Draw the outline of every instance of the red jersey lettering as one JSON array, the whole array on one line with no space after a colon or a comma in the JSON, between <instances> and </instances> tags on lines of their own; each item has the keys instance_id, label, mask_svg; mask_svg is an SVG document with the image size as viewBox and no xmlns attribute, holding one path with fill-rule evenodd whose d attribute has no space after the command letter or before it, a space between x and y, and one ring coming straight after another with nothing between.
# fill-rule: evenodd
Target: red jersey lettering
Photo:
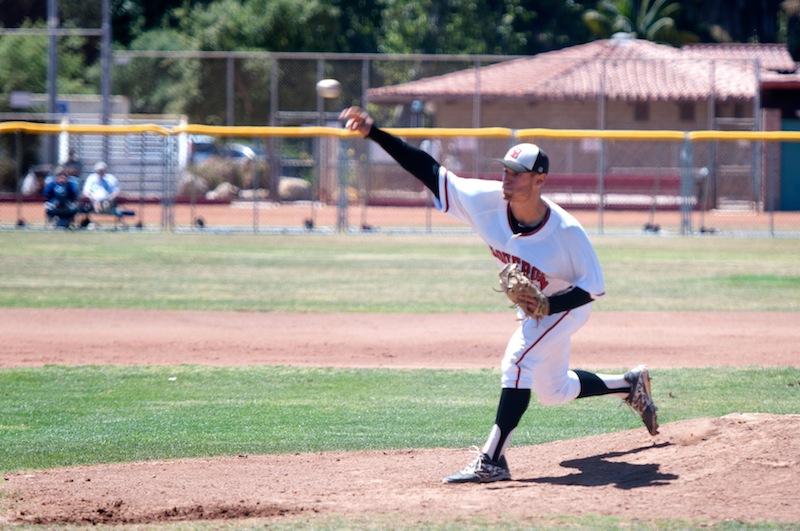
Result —
<instances>
[{"instance_id":1,"label":"red jersey lettering","mask_svg":"<svg viewBox=\"0 0 800 531\"><path fill-rule=\"evenodd\" d=\"M540 270L528 262L518 257L511 255L508 253L495 249L489 246L492 255L504 264L511 263L518 263L522 272L529 278L539 284L540 289L544 290L549 284L546 275Z\"/></svg>"}]
</instances>

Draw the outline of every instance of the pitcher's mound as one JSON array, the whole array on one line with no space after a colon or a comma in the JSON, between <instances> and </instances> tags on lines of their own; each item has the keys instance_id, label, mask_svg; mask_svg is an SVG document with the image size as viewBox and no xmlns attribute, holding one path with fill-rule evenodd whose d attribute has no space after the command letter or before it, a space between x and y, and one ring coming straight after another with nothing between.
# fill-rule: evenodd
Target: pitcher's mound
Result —
<instances>
[{"instance_id":1,"label":"pitcher's mound","mask_svg":"<svg viewBox=\"0 0 800 531\"><path fill-rule=\"evenodd\" d=\"M653 439L642 429L532 446L510 448L508 455L513 481L480 485L443 485L440 478L461 468L472 456L468 451L447 449L253 456L130 463L6 474L0 494L5 498L7 521L50 524L89 523L117 524L228 518L307 519L339 517L368 523L374 518L405 525L442 522L531 522L530 518L598 514L641 520L672 519L697 521L800 522L800 506L797 502L797 479L800 475L800 415L731 414L720 418L704 418L666 424Z\"/></svg>"}]
</instances>

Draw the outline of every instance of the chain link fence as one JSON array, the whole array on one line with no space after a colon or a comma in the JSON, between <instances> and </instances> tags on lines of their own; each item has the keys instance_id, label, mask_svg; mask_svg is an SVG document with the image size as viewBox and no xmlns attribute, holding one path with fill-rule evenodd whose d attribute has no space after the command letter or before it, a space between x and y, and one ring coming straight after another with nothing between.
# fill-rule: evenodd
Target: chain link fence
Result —
<instances>
[{"instance_id":1,"label":"chain link fence","mask_svg":"<svg viewBox=\"0 0 800 531\"><path fill-rule=\"evenodd\" d=\"M40 198L23 184L33 174L40 184L52 169L46 148L53 138L59 162L72 150L85 165L78 179L85 179L95 161L105 159L122 184L124 197L137 215L128 220L97 220L94 226L178 230L278 231L395 230L461 230L466 228L432 208L431 194L372 143L328 134L264 134L241 129L247 126L300 127L339 127L336 116L345 105L366 105L383 128L458 128L509 127L513 133L530 126L593 130L752 131L783 128L779 115L761 108L756 89L746 98L747 85L757 86L759 68L751 61L619 60L595 63L580 74L589 91L583 98L571 100L551 96L514 96L524 77L501 94L489 80L503 76L507 64L531 58L504 56L465 56L298 54L255 52L122 52L114 53L112 94L124 96L127 112L112 115L112 124L156 123L183 133L166 135L146 133L105 135L4 133L0 137L0 226L46 226ZM800 184L793 161L800 143L739 139L670 139L610 138L584 131L579 135L530 134L490 138L469 133L440 135L435 129L406 137L459 175L498 180L501 168L495 161L516 141L538 142L552 158L546 193L573 211L591 231L794 233L800 229L800 203L793 194ZM684 99L649 100L619 92L618 80L636 79L644 92L678 80L656 76L684 73L699 80ZM342 94L331 101L316 94L315 83L325 77L339 80ZM553 71L564 77L563 57L537 63L538 75ZM100 114L57 116L68 124L99 123ZM188 122L233 128L211 133L185 127ZM733 86L722 78L733 69L738 77ZM42 122L52 122L57 117L38 115Z\"/></svg>"},{"instance_id":2,"label":"chain link fence","mask_svg":"<svg viewBox=\"0 0 800 531\"><path fill-rule=\"evenodd\" d=\"M248 152L232 161L214 154L198 164L180 168L181 145L192 134L118 133L110 136L111 145L140 162L136 166L109 167L122 183L124 207L134 215L120 219L89 214L92 228L193 231L295 232L300 231L423 231L468 230L461 223L434 210L431 193L370 141L339 134L340 129L314 129L319 136L251 136L201 135L217 146L291 144L299 140L318 145L319 153L304 155L313 161L311 178L282 176L274 183L268 165ZM777 209L781 183L776 174L778 143L728 139L713 141L674 131L672 139L624 139L595 136L570 137L572 131L544 130L539 132L509 131L506 136L474 136L442 129L396 129L398 134L408 131L407 141L427 151L458 175L487 179L501 179L499 159L511 144L521 141L536 141L551 157L551 168L545 188L546 195L574 213L591 232L752 233L787 235L800 233L800 218L795 211ZM48 228L40 194L50 171L35 167L27 172L17 163L0 202L0 227ZM747 157L753 149L761 155L763 179L743 178L734 172L710 181L709 160L729 150L731 163ZM42 136L16 132L3 134L15 142L14 161ZM68 144L97 149L104 135L71 132ZM469 154L474 150L488 155L475 167ZM720 197L731 203L719 209ZM84 167L77 180L92 171ZM305 135L307 128L292 128ZM287 130L268 130L271 135ZM640 165L644 159L653 165Z\"/></svg>"}]
</instances>

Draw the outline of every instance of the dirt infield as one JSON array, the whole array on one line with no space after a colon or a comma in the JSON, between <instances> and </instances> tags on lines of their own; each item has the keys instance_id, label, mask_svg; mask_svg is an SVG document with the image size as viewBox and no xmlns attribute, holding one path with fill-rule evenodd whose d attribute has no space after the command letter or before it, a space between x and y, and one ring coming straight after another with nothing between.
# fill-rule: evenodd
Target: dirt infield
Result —
<instances>
[{"instance_id":1,"label":"dirt infield","mask_svg":"<svg viewBox=\"0 0 800 531\"><path fill-rule=\"evenodd\" d=\"M497 368L506 340L517 325L513 313L404 315L398 314L309 314L270 312L212 312L78 309L68 310L0 309L0 367L35 366L46 364L183 364L232 365L267 364L314 366L413 368ZM653 312L596 312L573 340L572 366L622 368L645 361L650 367L750 366L800 366L797 346L800 342L799 314L771 312L685 313Z\"/></svg>"},{"instance_id":2,"label":"dirt infield","mask_svg":"<svg viewBox=\"0 0 800 531\"><path fill-rule=\"evenodd\" d=\"M542 445L512 448L509 453L515 480L496 484L446 486L439 479L463 465L469 454L451 449L257 456L146 462L105 466L78 467L6 476L5 490L12 492L12 521L52 525L72 523L137 524L193 519L302 517L311 520L338 515L394 523L387 527L442 522L508 521L541 525L540 518L595 514L650 521L679 518L688 521L798 522L797 489L800 415L781 417L737 414L715 419L698 419L663 426L661 435L651 439L643 429Z\"/></svg>"},{"instance_id":3,"label":"dirt infield","mask_svg":"<svg viewBox=\"0 0 800 531\"><path fill-rule=\"evenodd\" d=\"M537 524L568 515L610 515L632 520L681 519L689 521L800 522L795 480L800 474L800 415L737 414L715 419L701 419L665 424L653 439L642 429L509 450L514 481L487 485L444 486L439 479L465 464L469 451L446 449L231 457L88 466L5 474L0 486L3 507L0 524L140 524L211 519L256 519L259 524L297 519L307 523L341 517L347 521L389 527L466 522ZM504 342L516 324L507 314L431 315L319 314L0 309L0 367L58 364L198 364L221 365L276 364L365 367L496 367ZM798 314L768 313L598 313L575 338L573 365L597 368L627 366L644 360L653 368L751 365L800 366Z\"/></svg>"}]
</instances>

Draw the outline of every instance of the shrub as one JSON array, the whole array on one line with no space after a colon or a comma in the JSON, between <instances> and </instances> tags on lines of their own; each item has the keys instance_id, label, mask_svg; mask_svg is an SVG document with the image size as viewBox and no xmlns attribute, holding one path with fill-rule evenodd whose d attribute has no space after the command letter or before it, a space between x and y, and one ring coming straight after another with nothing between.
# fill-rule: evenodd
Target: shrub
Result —
<instances>
[{"instance_id":1,"label":"shrub","mask_svg":"<svg viewBox=\"0 0 800 531\"><path fill-rule=\"evenodd\" d=\"M14 160L6 157L0 157L0 191L7 192L15 192L17 189L17 168Z\"/></svg>"},{"instance_id":2,"label":"shrub","mask_svg":"<svg viewBox=\"0 0 800 531\"><path fill-rule=\"evenodd\" d=\"M242 161L213 156L207 159L202 163L191 167L190 171L207 184L209 189L214 189L223 182L232 184L241 189L247 189L252 188L258 171L259 187L264 188L268 182L269 172L269 165L264 161Z\"/></svg>"}]
</instances>

